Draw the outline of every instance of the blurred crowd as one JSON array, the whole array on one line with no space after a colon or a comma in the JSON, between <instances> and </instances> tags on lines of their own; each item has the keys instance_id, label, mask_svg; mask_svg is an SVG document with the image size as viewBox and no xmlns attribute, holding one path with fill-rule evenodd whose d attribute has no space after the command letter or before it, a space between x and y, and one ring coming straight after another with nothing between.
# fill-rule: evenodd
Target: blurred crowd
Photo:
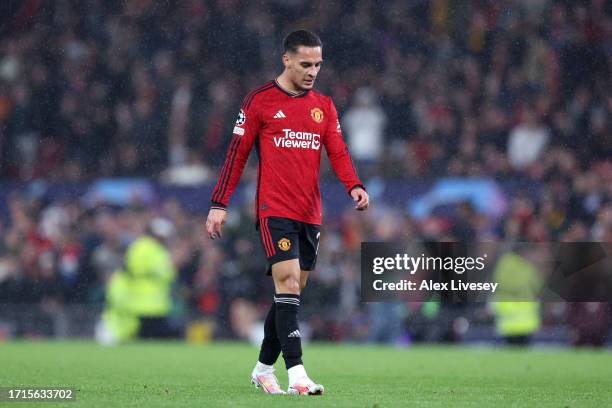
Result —
<instances>
[{"instance_id":1,"label":"blurred crowd","mask_svg":"<svg viewBox=\"0 0 612 408\"><path fill-rule=\"evenodd\" d=\"M57 334L53 315L83 304L100 312L105 301L105 288L113 273L124 268L126 249L158 218L171 222L173 232L164 240L176 269L176 278L173 290L174 307L169 317L181 329L187 328L193 321L206 321L211 334L219 338L252 338L255 323L265 314L272 298L273 286L271 279L265 276L266 265L254 222L252 202L245 200L231 208L222 241L211 241L204 232L205 214L193 214L171 197L149 206L137 203L127 206L98 205L92 208L80 201L49 201L43 196L16 192L8 197L9 221L0 225L0 336L4 319L13 309L36 310L28 315L37 323L23 322L11 329L13 334L22 336ZM311 275L307 290L303 293L301 313L309 338L322 340L399 341L404 337L416 340L437 341L460 341L466 333L469 323L492 326L494 318L486 303L458 306L443 303L365 304L360 302L360 242L382 242L457 241L469 236L490 239L489 220L477 214L468 202L457 204L453 214L428 218L427 222L418 222L401 208L376 204L369 212L359 213L349 207L328 219L322 228L317 272ZM540 240L544 237L529 237L530 229L521 226L531 218L537 221L548 237L561 241L612 241L612 224L609 219L610 209L601 210L591 227L566 221L558 227L544 216L533 201L517 196L508 216L500 225L495 239L513 241ZM605 304L590 303L569 309L563 304L542 304L542 327L562 327L572 319L578 324L596 326L597 341L605 341L610 324L610 311ZM558 235L552 235L557 228L562 232ZM515 227L523 232L515 236ZM467 324L457 326L456 319Z\"/></svg>"},{"instance_id":2,"label":"blurred crowd","mask_svg":"<svg viewBox=\"0 0 612 408\"><path fill-rule=\"evenodd\" d=\"M612 9L605 0L563 1L541 0L485 1L415 0L380 3L368 1L271 1L199 0L158 2L150 0L100 1L8 1L3 3L0 45L0 82L1 176L10 180L27 180L42 176L51 180L83 180L109 176L158 176L196 182L213 177L223 157L240 102L249 90L279 74L282 35L300 26L319 32L324 44L324 66L316 87L333 97L340 113L346 137L362 173L394 177L459 175L524 176L548 181L581 179L584 173L610 174L606 161L612 153L610 130L612 107L610 64L612 53Z\"/></svg>"},{"instance_id":3,"label":"blurred crowd","mask_svg":"<svg viewBox=\"0 0 612 408\"><path fill-rule=\"evenodd\" d=\"M360 241L427 238L473 240L490 238L529 241L612 241L612 6L604 0L423 1L269 1L197 0L160 2L149 0L25 1L7 0L0 5L0 177L6 181L82 182L105 177L146 177L169 183L196 185L215 182L241 99L249 90L279 74L282 36L296 27L317 31L324 43L324 64L316 88L332 96L340 113L344 135L366 185L371 180L482 176L517 186L503 218L491 221L468 203L458 204L450 214L416 221L404 212L405 201L377 203L368 214L349 212L324 224L318 269L305 296L305 316L309 314L309 291L318 305L328 305L331 322L314 312L310 321L315 338L364 338L369 314L358 302L358 254ZM262 273L263 265L248 205L231 209L229 231L222 246L206 240L201 228L203 214L191 214L171 199L157 207L89 208L73 202L49 202L16 194L7 198L9 213L0 228L0 302L41 302L52 311L57 303L102 302L104 282L121 263L124 249L154 216L162 215L174 223L177 233L169 243L179 274L176 297L183 302L183 313L200 313L231 324L219 325L221 336L233 336L248 310L264 309L271 290ZM243 179L254 180L255 164L250 162ZM538 184L538 190L520 190L525 181ZM323 177L334 179L328 166ZM256 308L232 300L238 297Z\"/></svg>"}]
</instances>

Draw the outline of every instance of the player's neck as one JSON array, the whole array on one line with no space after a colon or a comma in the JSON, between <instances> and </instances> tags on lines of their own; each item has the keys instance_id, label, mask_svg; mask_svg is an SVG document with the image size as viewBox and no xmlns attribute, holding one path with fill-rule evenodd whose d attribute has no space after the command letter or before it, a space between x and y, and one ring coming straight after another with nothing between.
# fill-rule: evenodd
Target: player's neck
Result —
<instances>
[{"instance_id":1,"label":"player's neck","mask_svg":"<svg viewBox=\"0 0 612 408\"><path fill-rule=\"evenodd\" d=\"M282 73L276 80L277 85L282 88L285 92L296 95L303 93L305 91L294 86L294 85L285 75L285 73Z\"/></svg>"}]
</instances>

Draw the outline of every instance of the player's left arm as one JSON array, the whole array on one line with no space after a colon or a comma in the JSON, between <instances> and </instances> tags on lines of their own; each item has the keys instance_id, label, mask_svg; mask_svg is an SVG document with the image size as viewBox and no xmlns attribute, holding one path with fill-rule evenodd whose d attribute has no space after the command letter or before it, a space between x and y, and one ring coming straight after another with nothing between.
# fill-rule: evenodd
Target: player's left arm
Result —
<instances>
[{"instance_id":1,"label":"player's left arm","mask_svg":"<svg viewBox=\"0 0 612 408\"><path fill-rule=\"evenodd\" d=\"M355 208L360 211L368 208L369 204L369 197L362 182L358 177L356 170L347 147L342 136L341 128L336 109L330 97L329 102L327 128L323 140L324 145L334 171L337 176L344 186L346 190L356 203Z\"/></svg>"}]
</instances>

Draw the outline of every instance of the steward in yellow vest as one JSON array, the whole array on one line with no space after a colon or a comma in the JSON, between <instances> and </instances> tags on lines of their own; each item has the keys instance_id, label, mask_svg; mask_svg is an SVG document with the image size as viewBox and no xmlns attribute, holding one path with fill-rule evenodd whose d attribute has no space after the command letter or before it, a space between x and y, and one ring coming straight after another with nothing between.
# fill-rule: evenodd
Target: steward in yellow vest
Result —
<instances>
[{"instance_id":1,"label":"steward in yellow vest","mask_svg":"<svg viewBox=\"0 0 612 408\"><path fill-rule=\"evenodd\" d=\"M540 327L541 322L540 315L540 307L537 298L543 283L540 274L533 263L521 255L515 252L508 252L499 259L494 272L494 281L499 282L499 288L494 297L500 301L492 303L492 308L495 316L497 332L510 344L519 345L525 345L529 343L531 337Z\"/></svg>"},{"instance_id":2,"label":"steward in yellow vest","mask_svg":"<svg viewBox=\"0 0 612 408\"><path fill-rule=\"evenodd\" d=\"M146 233L137 238L127 249L123 269L114 272L107 286L106 298L107 302L103 317L105 335L100 336L101 341L111 343L129 340L137 336L143 338L158 338L179 337L178 331L170 325L167 318L172 309L172 287L176 279L176 272L170 254L163 241L173 232L173 226L168 220L156 219L151 222Z\"/></svg>"}]
</instances>

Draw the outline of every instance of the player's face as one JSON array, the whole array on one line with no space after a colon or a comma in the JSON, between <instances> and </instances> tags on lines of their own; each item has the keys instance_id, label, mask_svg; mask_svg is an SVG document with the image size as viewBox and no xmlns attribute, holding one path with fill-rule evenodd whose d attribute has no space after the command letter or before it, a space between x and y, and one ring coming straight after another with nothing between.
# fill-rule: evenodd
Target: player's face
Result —
<instances>
[{"instance_id":1,"label":"player's face","mask_svg":"<svg viewBox=\"0 0 612 408\"><path fill-rule=\"evenodd\" d=\"M321 47L313 47L299 46L295 53L289 52L284 55L284 63L290 80L297 89L306 90L312 89L317 76L321 67L322 61L322 51Z\"/></svg>"}]
</instances>

